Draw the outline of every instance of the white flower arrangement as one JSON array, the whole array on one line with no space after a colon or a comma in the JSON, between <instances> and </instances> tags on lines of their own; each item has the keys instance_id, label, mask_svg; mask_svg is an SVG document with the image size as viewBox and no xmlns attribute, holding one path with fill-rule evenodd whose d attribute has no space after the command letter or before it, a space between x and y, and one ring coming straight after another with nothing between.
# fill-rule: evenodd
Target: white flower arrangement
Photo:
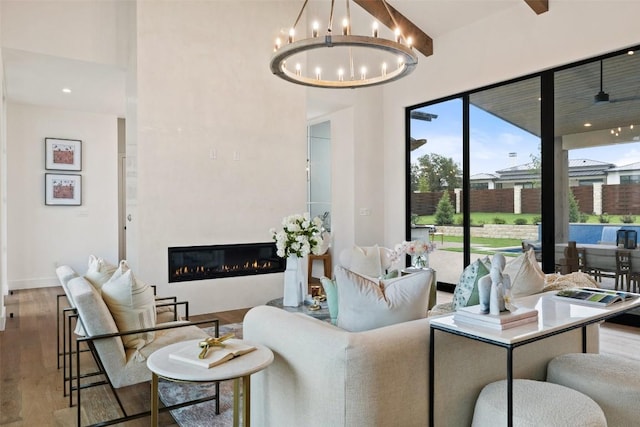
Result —
<instances>
[{"instance_id":1,"label":"white flower arrangement","mask_svg":"<svg viewBox=\"0 0 640 427\"><path fill-rule=\"evenodd\" d=\"M402 255L406 254L412 256L416 256L427 254L433 251L436 247L435 243L431 242L426 242L422 240L416 240L412 241L405 241L395 246L393 251L389 257L392 262L399 260Z\"/></svg>"},{"instance_id":2,"label":"white flower arrangement","mask_svg":"<svg viewBox=\"0 0 640 427\"><path fill-rule=\"evenodd\" d=\"M320 254L323 241L321 234L322 228L322 221L318 216L310 220L308 212L304 215L296 214L285 217L282 221L283 230L269 229L273 239L276 243L277 254L279 257L286 258L292 255L296 256L300 258L306 256L311 253L316 254Z\"/></svg>"}]
</instances>

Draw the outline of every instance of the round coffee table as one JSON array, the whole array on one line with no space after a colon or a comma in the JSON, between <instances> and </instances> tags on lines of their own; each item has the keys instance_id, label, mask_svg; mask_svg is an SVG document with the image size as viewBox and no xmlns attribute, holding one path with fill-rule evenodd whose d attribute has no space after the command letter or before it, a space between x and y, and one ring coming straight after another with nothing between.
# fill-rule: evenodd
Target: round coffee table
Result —
<instances>
[{"instance_id":1,"label":"round coffee table","mask_svg":"<svg viewBox=\"0 0 640 427\"><path fill-rule=\"evenodd\" d=\"M285 310L285 311L301 313L305 314L323 321L330 321L331 317L328 308L327 302L325 301L319 303L321 309L315 310L310 310L310 304L302 303L298 307L283 306L283 298L278 298L267 302L266 305L276 307Z\"/></svg>"},{"instance_id":2,"label":"round coffee table","mask_svg":"<svg viewBox=\"0 0 640 427\"><path fill-rule=\"evenodd\" d=\"M191 340L169 345L154 352L147 358L147 365L152 373L151 408L151 425L155 427L158 422L158 377L171 381L182 382L214 382L234 379L234 410L233 423L234 427L239 427L239 382L242 378L243 392L243 425L248 427L250 423L250 375L263 369L272 363L274 357L272 351L264 346L241 340L234 340L256 347L255 350L208 369L171 359L169 355L182 349L187 346L193 348L195 352L199 352L199 340Z\"/></svg>"}]
</instances>

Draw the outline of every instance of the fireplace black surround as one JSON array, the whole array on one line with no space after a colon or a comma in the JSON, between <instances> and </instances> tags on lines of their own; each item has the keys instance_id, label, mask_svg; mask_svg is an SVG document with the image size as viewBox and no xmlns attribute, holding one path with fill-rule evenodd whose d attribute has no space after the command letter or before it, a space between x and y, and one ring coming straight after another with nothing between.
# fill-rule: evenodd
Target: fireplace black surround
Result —
<instances>
[{"instance_id":1,"label":"fireplace black surround","mask_svg":"<svg viewBox=\"0 0 640 427\"><path fill-rule=\"evenodd\" d=\"M264 274L281 272L285 270L286 260L277 256L275 243L249 243L245 244L234 244L203 246L177 247L168 247L168 264L169 282L175 282L213 279L228 277Z\"/></svg>"}]
</instances>

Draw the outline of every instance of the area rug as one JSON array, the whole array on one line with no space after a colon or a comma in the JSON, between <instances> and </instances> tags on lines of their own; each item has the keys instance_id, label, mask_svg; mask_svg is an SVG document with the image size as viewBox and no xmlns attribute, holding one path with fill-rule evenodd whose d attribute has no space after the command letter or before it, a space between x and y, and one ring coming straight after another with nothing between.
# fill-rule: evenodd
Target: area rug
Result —
<instances>
[{"instance_id":1,"label":"area rug","mask_svg":"<svg viewBox=\"0 0 640 427\"><path fill-rule=\"evenodd\" d=\"M232 425L233 419L233 381L225 381L220 383L220 414L215 414L215 401L204 402L196 405L189 406L171 411L171 414L178 425L182 427L226 427ZM159 385L159 397L166 406L190 400L211 396L215 394L214 384L210 383L195 384L189 383L178 383L160 380ZM234 331L236 338L242 338L242 323L234 323L220 326L220 335ZM214 336L214 328L206 328L205 331ZM241 425L245 424L241 419Z\"/></svg>"}]
</instances>

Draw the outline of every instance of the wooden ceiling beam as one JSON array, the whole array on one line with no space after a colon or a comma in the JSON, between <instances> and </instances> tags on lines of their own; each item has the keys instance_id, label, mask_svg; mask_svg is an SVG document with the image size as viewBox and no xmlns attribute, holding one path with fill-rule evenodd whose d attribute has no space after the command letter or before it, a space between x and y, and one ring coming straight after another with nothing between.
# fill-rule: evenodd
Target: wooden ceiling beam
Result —
<instances>
[{"instance_id":1,"label":"wooden ceiling beam","mask_svg":"<svg viewBox=\"0 0 640 427\"><path fill-rule=\"evenodd\" d=\"M549 0L524 0L527 4L535 13L539 15L548 11L549 9Z\"/></svg>"},{"instance_id":2,"label":"wooden ceiling beam","mask_svg":"<svg viewBox=\"0 0 640 427\"><path fill-rule=\"evenodd\" d=\"M429 56L433 54L433 39L425 33L408 19L387 3L390 12L400 28L405 37L411 36L413 41L412 46L425 56ZM383 0L352 0L381 23L393 31L395 30L395 25L393 20L389 14Z\"/></svg>"}]
</instances>

